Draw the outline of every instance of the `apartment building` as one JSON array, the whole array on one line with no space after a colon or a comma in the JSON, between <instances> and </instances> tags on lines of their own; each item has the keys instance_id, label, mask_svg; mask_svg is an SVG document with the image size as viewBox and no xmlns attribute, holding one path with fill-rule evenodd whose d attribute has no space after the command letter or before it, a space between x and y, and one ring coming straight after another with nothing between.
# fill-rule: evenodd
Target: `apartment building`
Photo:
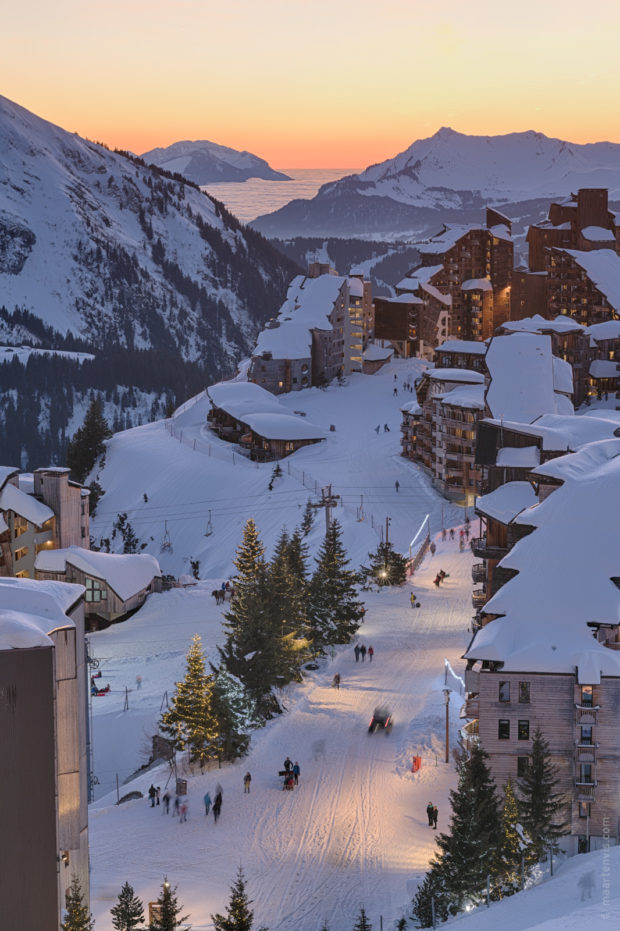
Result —
<instances>
[{"instance_id":1,"label":"apartment building","mask_svg":"<svg viewBox=\"0 0 620 931\"><path fill-rule=\"evenodd\" d=\"M87 909L89 900L86 721L86 685L82 586L61 583L1 578L0 585L0 781L4 798L0 852L0 868L3 880L2 924L7 928L58 931L68 888L74 874L79 877Z\"/></svg>"},{"instance_id":2,"label":"apartment building","mask_svg":"<svg viewBox=\"0 0 620 931\"><path fill-rule=\"evenodd\" d=\"M520 481L501 487L478 502L479 510L506 536L486 539L486 555L493 558L505 576L485 605L484 624L477 629L466 653L466 736L476 736L489 755L492 774L500 787L526 773L534 732L539 726L548 742L566 806L563 818L569 825L569 834L560 845L571 854L619 842L620 790L620 743L617 738L617 709L620 705L620 656L617 522L620 496L620 441L616 437L587 443L578 451L543 463L531 470L532 487ZM596 527L596 546L592 546L591 528ZM474 566L474 577L485 572Z\"/></svg>"},{"instance_id":3,"label":"apartment building","mask_svg":"<svg viewBox=\"0 0 620 931\"><path fill-rule=\"evenodd\" d=\"M75 546L89 547L89 490L69 479L69 469L57 467L36 470L30 475L21 475L18 469L0 466L0 576L13 576L21 578L34 578L34 566L37 554L44 550Z\"/></svg>"},{"instance_id":4,"label":"apartment building","mask_svg":"<svg viewBox=\"0 0 620 931\"><path fill-rule=\"evenodd\" d=\"M578 190L577 195L572 195L564 201L551 203L547 220L529 227L527 236L528 250L528 264L530 272L548 272L548 249L569 249L587 252L605 249L620 253L620 225L616 214L608 209L608 190L600 188Z\"/></svg>"}]
</instances>

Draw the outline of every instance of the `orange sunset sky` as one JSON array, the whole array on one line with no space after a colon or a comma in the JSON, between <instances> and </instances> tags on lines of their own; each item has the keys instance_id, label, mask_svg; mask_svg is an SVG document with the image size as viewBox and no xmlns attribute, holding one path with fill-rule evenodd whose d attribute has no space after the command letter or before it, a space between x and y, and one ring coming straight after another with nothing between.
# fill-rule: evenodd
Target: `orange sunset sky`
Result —
<instances>
[{"instance_id":1,"label":"orange sunset sky","mask_svg":"<svg viewBox=\"0 0 620 931\"><path fill-rule=\"evenodd\" d=\"M263 156L275 167L361 167L388 158L445 124L466 133L492 134L532 129L577 142L605 140L620 142L619 76L620 0L518 0L442 0L192 0L20 0L4 7L2 18L2 94L68 130L137 153L183 139L206 139Z\"/></svg>"}]
</instances>

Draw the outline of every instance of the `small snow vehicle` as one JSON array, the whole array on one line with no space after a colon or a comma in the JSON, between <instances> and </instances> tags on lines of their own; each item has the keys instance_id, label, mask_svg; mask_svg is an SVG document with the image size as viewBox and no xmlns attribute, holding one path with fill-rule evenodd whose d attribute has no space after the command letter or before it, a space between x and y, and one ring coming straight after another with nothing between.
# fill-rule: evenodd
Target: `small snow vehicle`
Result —
<instances>
[{"instance_id":1,"label":"small snow vehicle","mask_svg":"<svg viewBox=\"0 0 620 931\"><path fill-rule=\"evenodd\" d=\"M378 731L384 731L387 735L391 732L393 721L391 713L385 706L377 706L374 710L373 715L370 721L368 731L370 733L374 733Z\"/></svg>"}]
</instances>

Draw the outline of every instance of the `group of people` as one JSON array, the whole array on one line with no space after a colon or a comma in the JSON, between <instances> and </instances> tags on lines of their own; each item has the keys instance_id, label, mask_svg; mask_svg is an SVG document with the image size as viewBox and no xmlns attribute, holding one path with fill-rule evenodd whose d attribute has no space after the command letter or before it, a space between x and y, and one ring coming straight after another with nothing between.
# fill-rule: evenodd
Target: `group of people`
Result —
<instances>
[{"instance_id":1,"label":"group of people","mask_svg":"<svg viewBox=\"0 0 620 931\"><path fill-rule=\"evenodd\" d=\"M390 428L386 422L383 427L383 431L386 432L390 432ZM377 435L379 434L381 429L381 425L379 424L374 428Z\"/></svg>"},{"instance_id":2,"label":"group of people","mask_svg":"<svg viewBox=\"0 0 620 931\"><path fill-rule=\"evenodd\" d=\"M300 768L299 764L296 760L294 764L288 756L283 763L284 770L283 768L284 781L283 788L291 790L297 785L299 784Z\"/></svg>"},{"instance_id":3,"label":"group of people","mask_svg":"<svg viewBox=\"0 0 620 931\"><path fill-rule=\"evenodd\" d=\"M438 588L445 578L449 577L449 574L442 569L440 569L436 576L434 580L433 580L436 587Z\"/></svg>"},{"instance_id":4,"label":"group of people","mask_svg":"<svg viewBox=\"0 0 620 931\"><path fill-rule=\"evenodd\" d=\"M354 650L356 662L359 662L360 656L363 663L367 654L369 658L369 662L371 662L374 655L374 650L372 646L367 647L363 644L362 645L356 644Z\"/></svg>"},{"instance_id":5,"label":"group of people","mask_svg":"<svg viewBox=\"0 0 620 931\"><path fill-rule=\"evenodd\" d=\"M160 786L156 787L152 784L149 789L148 796L151 801L151 807L155 807L162 804L163 808L163 814L170 814L171 795L167 790L162 797ZM187 821L187 816L189 808L187 798L176 795L174 800L173 815L178 816L181 823Z\"/></svg>"},{"instance_id":6,"label":"group of people","mask_svg":"<svg viewBox=\"0 0 620 931\"><path fill-rule=\"evenodd\" d=\"M207 817L212 809L214 819L214 823L217 823L221 812L222 802L222 794L223 790L219 782L216 787L214 800L212 802L210 794L207 790L203 798L203 802L205 806L205 814Z\"/></svg>"},{"instance_id":7,"label":"group of people","mask_svg":"<svg viewBox=\"0 0 620 931\"><path fill-rule=\"evenodd\" d=\"M429 801L426 809L428 820L428 825L436 829L437 827L438 814L438 810L437 806L434 806L432 802Z\"/></svg>"}]
</instances>

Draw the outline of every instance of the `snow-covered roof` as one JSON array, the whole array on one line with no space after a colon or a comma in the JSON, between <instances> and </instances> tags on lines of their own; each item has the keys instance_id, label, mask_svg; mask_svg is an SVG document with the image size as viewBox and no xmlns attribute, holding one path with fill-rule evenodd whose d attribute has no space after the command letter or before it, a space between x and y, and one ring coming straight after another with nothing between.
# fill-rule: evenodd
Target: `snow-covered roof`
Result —
<instances>
[{"instance_id":1,"label":"snow-covered roof","mask_svg":"<svg viewBox=\"0 0 620 931\"><path fill-rule=\"evenodd\" d=\"M272 394L254 383L230 381L207 387L207 394L213 404L249 427L259 435L267 439L293 440L298 439L322 439L327 435L323 429L306 420L291 414L288 409Z\"/></svg>"},{"instance_id":2,"label":"snow-covered roof","mask_svg":"<svg viewBox=\"0 0 620 931\"><path fill-rule=\"evenodd\" d=\"M363 297L364 290L363 281L358 278L353 277L349 277L348 280L349 294L353 297Z\"/></svg>"},{"instance_id":3,"label":"snow-covered roof","mask_svg":"<svg viewBox=\"0 0 620 931\"><path fill-rule=\"evenodd\" d=\"M475 278L473 279L468 279L462 282L461 286L461 290L465 291L472 290L492 291L492 284L490 280L486 278Z\"/></svg>"},{"instance_id":4,"label":"snow-covered roof","mask_svg":"<svg viewBox=\"0 0 620 931\"><path fill-rule=\"evenodd\" d=\"M476 384L456 387L441 396L444 404L471 409L483 410L485 406L485 397L484 399L485 388L485 384Z\"/></svg>"},{"instance_id":5,"label":"snow-covered roof","mask_svg":"<svg viewBox=\"0 0 620 931\"><path fill-rule=\"evenodd\" d=\"M591 362L589 370L589 375L594 378L611 378L618 377L620 373L619 368L619 363L614 361L599 359Z\"/></svg>"},{"instance_id":6,"label":"snow-covered roof","mask_svg":"<svg viewBox=\"0 0 620 931\"><path fill-rule=\"evenodd\" d=\"M39 501L31 495L27 494L17 487L11 484L6 484L0 493L0 511L12 511L22 517L30 523L38 527L42 526L45 522L54 517L54 512L46 505Z\"/></svg>"},{"instance_id":7,"label":"snow-covered roof","mask_svg":"<svg viewBox=\"0 0 620 931\"><path fill-rule=\"evenodd\" d=\"M409 401L401 406L401 412L413 415L422 415L422 409L420 405L415 401Z\"/></svg>"},{"instance_id":8,"label":"snow-covered roof","mask_svg":"<svg viewBox=\"0 0 620 931\"><path fill-rule=\"evenodd\" d=\"M274 358L299 359L310 359L311 330L332 330L329 317L347 279L336 275L325 274L314 278L298 276L289 285L286 299L280 309L274 325L269 326L261 331L253 355L257 356L269 351ZM356 289L361 283L357 279L353 279Z\"/></svg>"},{"instance_id":9,"label":"snow-covered roof","mask_svg":"<svg viewBox=\"0 0 620 931\"><path fill-rule=\"evenodd\" d=\"M587 333L596 341L600 341L616 339L620 338L620 320L611 320L592 325L587 328Z\"/></svg>"},{"instance_id":10,"label":"snow-covered roof","mask_svg":"<svg viewBox=\"0 0 620 931\"><path fill-rule=\"evenodd\" d=\"M418 251L422 254L440 255L446 252L451 248L464 236L471 231L476 230L483 231L485 227L475 224L467 225L447 227L440 233L430 239L429 241L415 244Z\"/></svg>"},{"instance_id":11,"label":"snow-covered roof","mask_svg":"<svg viewBox=\"0 0 620 931\"><path fill-rule=\"evenodd\" d=\"M588 252L566 249L565 252L572 257L575 261L586 273L588 277L605 297L614 309L620 310L620 257L612 249L600 249Z\"/></svg>"},{"instance_id":12,"label":"snow-covered roof","mask_svg":"<svg viewBox=\"0 0 620 931\"><path fill-rule=\"evenodd\" d=\"M589 226L581 229L581 234L586 240L594 242L615 242L615 235L613 231L609 229L597 226Z\"/></svg>"},{"instance_id":13,"label":"snow-covered roof","mask_svg":"<svg viewBox=\"0 0 620 931\"><path fill-rule=\"evenodd\" d=\"M601 675L620 676L620 654L597 643L587 625L590 620L616 624L620 617L620 591L611 579L618 576L620 545L617 529L620 518L620 440L613 439L587 445L577 453L552 460L537 470L561 478L564 483L542 502L521 513L516 520L536 528L534 532L519 541L501 562L500 566L516 570L518 574L499 589L485 606L487 613L502 615L479 630L466 654L467 658L500 661L506 671L576 673L581 684L597 684ZM595 545L589 531L595 527Z\"/></svg>"},{"instance_id":14,"label":"snow-covered roof","mask_svg":"<svg viewBox=\"0 0 620 931\"><path fill-rule=\"evenodd\" d=\"M501 223L490 227L490 231L495 238L503 239L510 242L512 241L512 236L509 227L505 224Z\"/></svg>"},{"instance_id":15,"label":"snow-covered roof","mask_svg":"<svg viewBox=\"0 0 620 931\"><path fill-rule=\"evenodd\" d=\"M363 359L369 361L378 361L390 359L394 353L393 347L382 347L375 343L370 343L364 351L363 355Z\"/></svg>"},{"instance_id":16,"label":"snow-covered roof","mask_svg":"<svg viewBox=\"0 0 620 931\"><path fill-rule=\"evenodd\" d=\"M253 432L266 439L288 440L324 439L327 431L306 420L289 413L285 408L282 412L270 413L261 412L244 415L243 422L247 424Z\"/></svg>"},{"instance_id":17,"label":"snow-covered roof","mask_svg":"<svg viewBox=\"0 0 620 931\"><path fill-rule=\"evenodd\" d=\"M453 368L437 368L428 371L428 377L433 381L459 382L473 384L483 384L485 379L483 373L467 369Z\"/></svg>"},{"instance_id":18,"label":"snow-covered roof","mask_svg":"<svg viewBox=\"0 0 620 931\"><path fill-rule=\"evenodd\" d=\"M162 573L157 558L148 554L113 554L88 550L75 546L59 550L43 550L38 553L35 562L35 569L40 571L55 572L63 572L68 564L90 576L102 580L124 601L149 586L155 577L160 577Z\"/></svg>"},{"instance_id":19,"label":"snow-covered roof","mask_svg":"<svg viewBox=\"0 0 620 931\"><path fill-rule=\"evenodd\" d=\"M513 481L500 486L492 492L476 499L476 511L496 520L505 525L509 523L523 510L532 506L537 503L536 495L531 484L525 481Z\"/></svg>"},{"instance_id":20,"label":"snow-covered roof","mask_svg":"<svg viewBox=\"0 0 620 931\"><path fill-rule=\"evenodd\" d=\"M17 474L19 470L13 467L7 466L0 466L0 490L5 484L9 478Z\"/></svg>"},{"instance_id":21,"label":"snow-covered roof","mask_svg":"<svg viewBox=\"0 0 620 931\"><path fill-rule=\"evenodd\" d=\"M43 646L51 646L53 642L48 635L55 630L61 628L73 628L76 624L65 614L82 596L84 590L83 586L57 582L41 582L28 579L0 578L0 650L33 648Z\"/></svg>"},{"instance_id":22,"label":"snow-covered roof","mask_svg":"<svg viewBox=\"0 0 620 931\"><path fill-rule=\"evenodd\" d=\"M411 292L405 292L393 297L380 298L381 300L390 303L414 304L419 305L424 303L422 299Z\"/></svg>"},{"instance_id":23,"label":"snow-covered roof","mask_svg":"<svg viewBox=\"0 0 620 931\"><path fill-rule=\"evenodd\" d=\"M465 354L470 354L485 355L487 347L486 342L469 340L461 340L454 339L443 342L434 352L459 352Z\"/></svg>"},{"instance_id":24,"label":"snow-covered roof","mask_svg":"<svg viewBox=\"0 0 620 931\"><path fill-rule=\"evenodd\" d=\"M492 416L525 423L531 422L542 413L555 413L567 409L560 401L561 396L555 393L553 356L551 350L551 340L548 335L528 333L516 333L509 335L496 336L491 340L485 359L491 378L487 393L486 400Z\"/></svg>"},{"instance_id":25,"label":"snow-covered roof","mask_svg":"<svg viewBox=\"0 0 620 931\"><path fill-rule=\"evenodd\" d=\"M536 446L527 446L523 447L503 447L498 450L496 461L497 466L509 468L533 468L540 464L540 449Z\"/></svg>"},{"instance_id":26,"label":"snow-covered roof","mask_svg":"<svg viewBox=\"0 0 620 931\"><path fill-rule=\"evenodd\" d=\"M428 282L431 277L432 277L444 267L440 264L432 266L421 266L414 270L409 272L407 276L396 285L396 290L406 290L415 291L422 285Z\"/></svg>"},{"instance_id":27,"label":"snow-covered roof","mask_svg":"<svg viewBox=\"0 0 620 931\"><path fill-rule=\"evenodd\" d=\"M613 437L620 426L620 413L606 409L577 416L573 414L543 414L530 424L521 423L514 421L486 418L485 422L510 430L541 439L543 451L574 451L586 444Z\"/></svg>"},{"instance_id":28,"label":"snow-covered roof","mask_svg":"<svg viewBox=\"0 0 620 931\"><path fill-rule=\"evenodd\" d=\"M573 332L580 330L584 332L586 328L576 322L567 315L559 315L553 320L547 319L538 314L528 317L519 320L507 321L501 325L501 330L515 332L539 332L552 331L560 333Z\"/></svg>"},{"instance_id":29,"label":"snow-covered roof","mask_svg":"<svg viewBox=\"0 0 620 931\"><path fill-rule=\"evenodd\" d=\"M423 282L421 285L421 289L445 305L452 305L452 299L451 295L442 293L433 285L427 282Z\"/></svg>"},{"instance_id":30,"label":"snow-covered roof","mask_svg":"<svg viewBox=\"0 0 620 931\"><path fill-rule=\"evenodd\" d=\"M566 360L554 355L552 357L553 379L553 385L556 392L567 395L572 395L574 389L573 382L573 373L572 366Z\"/></svg>"}]
</instances>

